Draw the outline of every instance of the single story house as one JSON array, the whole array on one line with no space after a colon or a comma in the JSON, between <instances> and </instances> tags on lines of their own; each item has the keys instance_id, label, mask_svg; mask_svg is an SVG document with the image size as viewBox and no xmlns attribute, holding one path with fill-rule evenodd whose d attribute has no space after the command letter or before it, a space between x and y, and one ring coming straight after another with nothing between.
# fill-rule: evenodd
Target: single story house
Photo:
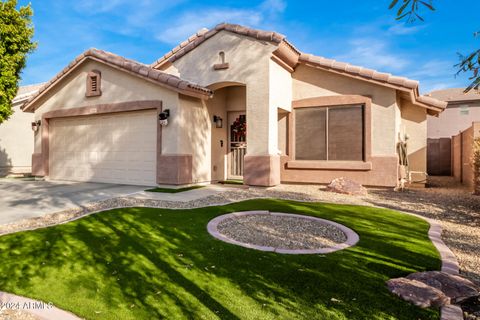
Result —
<instances>
[{"instance_id":1,"label":"single story house","mask_svg":"<svg viewBox=\"0 0 480 320\"><path fill-rule=\"evenodd\" d=\"M59 180L92 181L145 185L168 184L177 185L210 182L231 179L242 179L246 185L272 186L282 183L327 183L337 177L348 177L365 185L395 187L399 181L397 143L408 134L408 154L411 171L418 172L420 180L426 170L427 115L438 115L447 103L420 95L416 81L300 52L281 34L223 23L210 30L202 29L152 64L146 65L101 50L91 49L81 54L47 84L23 106L23 111L33 113L38 127L35 136L35 150L32 157L33 174Z\"/></svg>"},{"instance_id":2,"label":"single story house","mask_svg":"<svg viewBox=\"0 0 480 320\"><path fill-rule=\"evenodd\" d=\"M33 135L31 127L31 123L34 119L34 115L30 113L26 113L22 112L21 107L32 95L36 93L43 84L37 84L20 87L16 96L12 102L13 113L8 120L0 124L0 178L12 174L29 174L31 171L31 156L34 150L33 143Z\"/></svg>"}]
</instances>

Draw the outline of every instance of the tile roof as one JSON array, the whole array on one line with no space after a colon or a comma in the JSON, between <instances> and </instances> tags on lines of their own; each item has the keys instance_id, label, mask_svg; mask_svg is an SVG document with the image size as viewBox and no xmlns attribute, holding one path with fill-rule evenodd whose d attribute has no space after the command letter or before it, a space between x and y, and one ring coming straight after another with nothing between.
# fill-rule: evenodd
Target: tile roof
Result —
<instances>
[{"instance_id":1,"label":"tile roof","mask_svg":"<svg viewBox=\"0 0 480 320\"><path fill-rule=\"evenodd\" d=\"M416 102L430 106L434 108L442 110L446 108L447 103L429 96L421 95L418 92L419 82L405 77L394 76L388 73L379 72L375 70L349 64L344 62L340 62L335 60L309 54L302 53L299 58L299 62L308 65L312 65L323 69L350 75L355 77L362 78L370 82L386 85L405 91L413 91L413 95Z\"/></svg>"},{"instance_id":2,"label":"tile roof","mask_svg":"<svg viewBox=\"0 0 480 320\"><path fill-rule=\"evenodd\" d=\"M347 73L365 78L402 87L409 89L413 89L417 88L419 84L418 81L413 80L403 77L394 76L388 73L379 72L375 70L353 65L335 60L309 54L302 53L300 56L299 61L307 64L313 64L324 68L342 72L343 73Z\"/></svg>"},{"instance_id":3,"label":"tile roof","mask_svg":"<svg viewBox=\"0 0 480 320\"><path fill-rule=\"evenodd\" d=\"M185 55L187 53L191 51L205 41L221 31L227 31L246 36L263 41L267 41L273 43L278 44L284 41L293 49L299 53L294 46L286 41L286 36L276 32L259 30L235 24L224 23L220 23L210 30L203 28L160 58L150 65L152 67L157 68L167 62L171 63Z\"/></svg>"},{"instance_id":4,"label":"tile roof","mask_svg":"<svg viewBox=\"0 0 480 320\"><path fill-rule=\"evenodd\" d=\"M448 88L450 89L437 90L430 92L426 96L447 102L454 103L458 103L470 101L476 101L480 102L480 92L473 90L469 91L468 93L464 93L465 88Z\"/></svg>"},{"instance_id":5,"label":"tile roof","mask_svg":"<svg viewBox=\"0 0 480 320\"><path fill-rule=\"evenodd\" d=\"M289 47L298 58L293 64L303 64L321 68L325 70L341 73L382 85L386 85L400 90L410 92L413 102L425 105L440 111L446 107L446 102L425 96L420 96L418 92L419 82L403 77L395 76L388 73L379 72L375 70L353 65L322 57L304 53L295 48L291 43L287 41L284 35L274 32L254 29L235 24L221 23L211 30L204 28L193 35L159 59L150 65L154 68L159 68L166 63L172 63L197 47L202 43L216 34L223 30L265 41L279 45L283 43Z\"/></svg>"},{"instance_id":6,"label":"tile roof","mask_svg":"<svg viewBox=\"0 0 480 320\"><path fill-rule=\"evenodd\" d=\"M38 97L51 87L56 82L63 77L83 61L87 59L91 59L102 62L116 68L146 79L184 94L199 97L204 97L208 98L213 95L213 91L197 84L184 80L176 76L154 69L147 65L117 55L109 52L92 48L78 56L66 67L61 71L52 79L41 87L36 93L32 95L22 108L25 112L29 108L30 104Z\"/></svg>"},{"instance_id":7,"label":"tile roof","mask_svg":"<svg viewBox=\"0 0 480 320\"><path fill-rule=\"evenodd\" d=\"M45 83L38 83L40 84L35 84L24 86L19 87L17 93L16 97L11 101L15 104L18 104L23 103L29 99L32 95L39 91L39 89L45 85Z\"/></svg>"}]
</instances>

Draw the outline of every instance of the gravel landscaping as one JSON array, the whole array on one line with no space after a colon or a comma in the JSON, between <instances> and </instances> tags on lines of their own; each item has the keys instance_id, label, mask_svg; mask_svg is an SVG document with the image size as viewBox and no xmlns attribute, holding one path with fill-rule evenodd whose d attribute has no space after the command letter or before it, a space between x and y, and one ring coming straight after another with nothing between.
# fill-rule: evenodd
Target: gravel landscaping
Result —
<instances>
[{"instance_id":1,"label":"gravel landscaping","mask_svg":"<svg viewBox=\"0 0 480 320\"><path fill-rule=\"evenodd\" d=\"M244 243L260 246L294 250L309 249L316 249L330 247L338 243L342 243L346 241L347 237L341 230L334 226L316 220L298 217L278 216L267 214L256 214L254 215L246 215L228 218L224 219L218 224L217 228L219 232L229 238Z\"/></svg>"}]
</instances>

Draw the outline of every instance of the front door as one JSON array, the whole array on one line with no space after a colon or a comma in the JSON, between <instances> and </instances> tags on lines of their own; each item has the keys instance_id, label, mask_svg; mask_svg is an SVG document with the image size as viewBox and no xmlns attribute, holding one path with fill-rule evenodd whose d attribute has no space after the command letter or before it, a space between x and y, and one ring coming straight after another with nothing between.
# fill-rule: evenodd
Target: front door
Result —
<instances>
[{"instance_id":1,"label":"front door","mask_svg":"<svg viewBox=\"0 0 480 320\"><path fill-rule=\"evenodd\" d=\"M229 147L228 164L228 179L243 179L244 165L244 157L246 153L246 114L243 112L229 112L228 117L228 123Z\"/></svg>"}]
</instances>

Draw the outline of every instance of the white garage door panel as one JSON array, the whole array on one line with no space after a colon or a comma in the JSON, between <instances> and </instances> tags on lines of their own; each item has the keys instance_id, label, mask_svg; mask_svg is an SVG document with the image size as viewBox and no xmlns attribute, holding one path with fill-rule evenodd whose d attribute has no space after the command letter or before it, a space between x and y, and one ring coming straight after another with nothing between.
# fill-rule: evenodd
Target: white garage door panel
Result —
<instances>
[{"instance_id":1,"label":"white garage door panel","mask_svg":"<svg viewBox=\"0 0 480 320\"><path fill-rule=\"evenodd\" d=\"M144 185L156 185L156 139L157 133L156 110L136 112L58 119L52 119L50 123L50 179L57 180L87 181Z\"/></svg>"}]
</instances>

